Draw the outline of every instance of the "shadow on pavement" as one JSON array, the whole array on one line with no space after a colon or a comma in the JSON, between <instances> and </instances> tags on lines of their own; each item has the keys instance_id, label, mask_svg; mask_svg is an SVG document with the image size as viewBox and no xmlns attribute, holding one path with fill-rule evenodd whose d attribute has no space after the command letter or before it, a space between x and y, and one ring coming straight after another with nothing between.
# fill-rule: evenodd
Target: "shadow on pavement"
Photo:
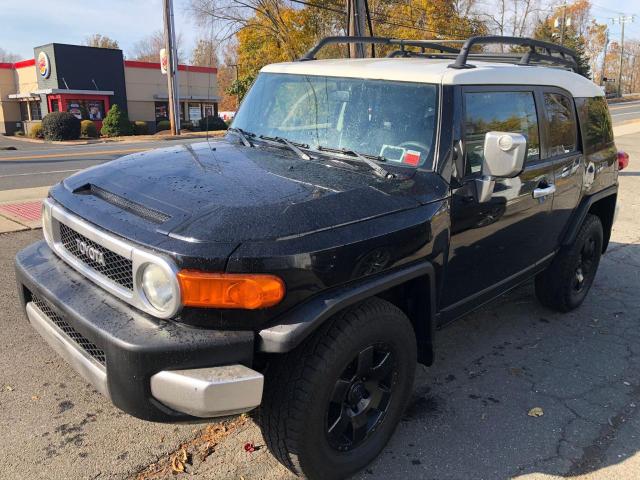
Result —
<instances>
[{"instance_id":1,"label":"shadow on pavement","mask_svg":"<svg viewBox=\"0 0 640 480\"><path fill-rule=\"evenodd\" d=\"M594 472L630 460L640 449L640 319L640 298L637 294L640 268L640 245L612 243L603 259L595 284L582 307L568 314L557 314L537 304L531 283L522 287L442 330L437 337L437 360L433 368L422 370L417 376L414 396L402 422L387 449L359 478L501 479L523 476L534 478L539 474L571 476ZM536 418L527 415L533 407L541 407L545 415ZM629 478L637 478L640 459L635 458L635 475L631 469Z\"/></svg>"}]
</instances>

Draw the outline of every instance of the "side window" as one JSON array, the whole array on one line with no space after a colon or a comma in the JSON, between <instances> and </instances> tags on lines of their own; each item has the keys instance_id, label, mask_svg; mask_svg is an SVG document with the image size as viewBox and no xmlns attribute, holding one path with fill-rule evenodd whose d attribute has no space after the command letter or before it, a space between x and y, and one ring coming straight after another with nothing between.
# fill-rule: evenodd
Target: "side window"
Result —
<instances>
[{"instance_id":1,"label":"side window","mask_svg":"<svg viewBox=\"0 0 640 480\"><path fill-rule=\"evenodd\" d=\"M573 152L577 149L577 131L572 100L561 94L553 93L544 93L544 99L546 116L549 123L549 156L555 156Z\"/></svg>"},{"instance_id":2,"label":"side window","mask_svg":"<svg viewBox=\"0 0 640 480\"><path fill-rule=\"evenodd\" d=\"M610 147L613 142L612 124L606 101L604 97L595 97L575 99L577 104L580 117L581 131L583 136L585 152L587 154L591 154L597 151Z\"/></svg>"},{"instance_id":3,"label":"side window","mask_svg":"<svg viewBox=\"0 0 640 480\"><path fill-rule=\"evenodd\" d=\"M465 112L464 139L465 145L466 175L480 174L483 162L484 138L486 133L492 131L498 131L522 134L527 140L527 161L532 161L540 159L539 132L535 101L533 92L521 91L505 91L501 92L470 92L464 94Z\"/></svg>"}]
</instances>

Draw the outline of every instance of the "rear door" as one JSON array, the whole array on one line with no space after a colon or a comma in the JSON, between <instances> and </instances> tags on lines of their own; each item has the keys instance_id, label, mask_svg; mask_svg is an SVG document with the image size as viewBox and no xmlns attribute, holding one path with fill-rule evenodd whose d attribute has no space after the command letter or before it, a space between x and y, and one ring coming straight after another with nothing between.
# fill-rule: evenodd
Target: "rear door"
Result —
<instances>
[{"instance_id":1,"label":"rear door","mask_svg":"<svg viewBox=\"0 0 640 480\"><path fill-rule=\"evenodd\" d=\"M533 86L493 86L489 87L463 87L461 91L463 130L462 137L465 160L465 171L459 187L452 189L450 250L445 283L441 300L443 319L456 316L503 291L520 278L533 270L538 263L550 257L555 247L551 211L553 200L553 163L542 149L540 139L541 92ZM479 204L475 195L475 181L482 173L484 135L490 131L521 132L527 139L527 156L523 172L514 179L497 179L491 201Z\"/></svg>"},{"instance_id":2,"label":"rear door","mask_svg":"<svg viewBox=\"0 0 640 480\"><path fill-rule=\"evenodd\" d=\"M573 97L567 92L558 88L551 88L545 87L542 91L543 114L541 120L546 148L546 158L554 164L554 178L556 189L553 204L553 232L557 235L555 239L558 244L562 233L579 201L584 175L584 165L582 148L578 140L577 116Z\"/></svg>"}]
</instances>

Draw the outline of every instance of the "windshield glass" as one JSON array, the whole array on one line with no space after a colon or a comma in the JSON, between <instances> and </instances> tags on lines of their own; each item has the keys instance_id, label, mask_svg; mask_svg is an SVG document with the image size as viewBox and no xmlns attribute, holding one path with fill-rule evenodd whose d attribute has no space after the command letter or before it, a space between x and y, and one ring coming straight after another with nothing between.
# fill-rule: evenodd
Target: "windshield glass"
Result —
<instances>
[{"instance_id":1,"label":"windshield glass","mask_svg":"<svg viewBox=\"0 0 640 480\"><path fill-rule=\"evenodd\" d=\"M431 169L436 125L437 90L435 85L429 84L348 78L268 73L261 73L245 98L233 122L233 126L256 135L285 138L289 141L307 145L311 148L324 147L332 149L349 150L376 157L381 156L391 164L410 167L425 166Z\"/></svg>"}]
</instances>

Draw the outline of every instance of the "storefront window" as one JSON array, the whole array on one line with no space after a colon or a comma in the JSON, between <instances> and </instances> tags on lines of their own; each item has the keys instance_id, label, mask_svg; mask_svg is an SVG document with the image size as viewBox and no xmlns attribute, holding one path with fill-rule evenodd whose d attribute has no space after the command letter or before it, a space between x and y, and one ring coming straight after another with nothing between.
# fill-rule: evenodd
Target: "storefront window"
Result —
<instances>
[{"instance_id":1,"label":"storefront window","mask_svg":"<svg viewBox=\"0 0 640 480\"><path fill-rule=\"evenodd\" d=\"M215 109L214 104L203 104L204 115L205 117L210 116L214 116L215 114Z\"/></svg>"},{"instance_id":2,"label":"storefront window","mask_svg":"<svg viewBox=\"0 0 640 480\"><path fill-rule=\"evenodd\" d=\"M39 101L29 101L28 104L31 111L31 119L34 120L41 120L42 118L41 110L41 106Z\"/></svg>"},{"instance_id":3,"label":"storefront window","mask_svg":"<svg viewBox=\"0 0 640 480\"><path fill-rule=\"evenodd\" d=\"M29 120L28 113L28 106L27 102L19 102L21 120L23 121L27 121Z\"/></svg>"},{"instance_id":4,"label":"storefront window","mask_svg":"<svg viewBox=\"0 0 640 480\"><path fill-rule=\"evenodd\" d=\"M60 110L59 101L60 100L55 99L51 101L51 111L53 112L57 112Z\"/></svg>"},{"instance_id":5,"label":"storefront window","mask_svg":"<svg viewBox=\"0 0 640 480\"><path fill-rule=\"evenodd\" d=\"M162 121L164 120L168 120L169 116L168 107L168 103L166 102L155 102L155 112L156 122Z\"/></svg>"},{"instance_id":6,"label":"storefront window","mask_svg":"<svg viewBox=\"0 0 640 480\"><path fill-rule=\"evenodd\" d=\"M192 122L198 122L202 117L201 103L189 103L189 120Z\"/></svg>"},{"instance_id":7,"label":"storefront window","mask_svg":"<svg viewBox=\"0 0 640 480\"><path fill-rule=\"evenodd\" d=\"M97 121L102 121L104 117L104 101L100 100L72 100L67 101L67 111L71 113L79 119L87 119Z\"/></svg>"}]
</instances>

